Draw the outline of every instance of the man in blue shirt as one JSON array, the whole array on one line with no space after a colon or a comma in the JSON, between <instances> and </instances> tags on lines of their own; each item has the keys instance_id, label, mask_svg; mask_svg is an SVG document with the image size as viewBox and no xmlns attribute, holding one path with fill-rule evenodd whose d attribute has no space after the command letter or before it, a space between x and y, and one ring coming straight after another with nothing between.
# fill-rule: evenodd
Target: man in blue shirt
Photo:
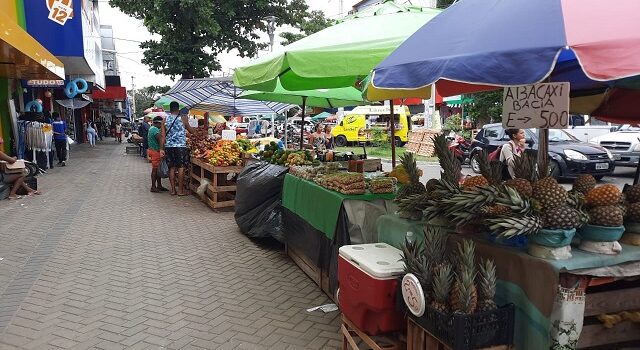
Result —
<instances>
[{"instance_id":1,"label":"man in blue shirt","mask_svg":"<svg viewBox=\"0 0 640 350\"><path fill-rule=\"evenodd\" d=\"M143 139L141 151L141 156L145 158L147 158L147 151L149 147L148 144L148 134L150 127L151 127L149 123L150 121L150 117L148 116L144 116L143 121L138 128L138 133Z\"/></svg>"},{"instance_id":2,"label":"man in blue shirt","mask_svg":"<svg viewBox=\"0 0 640 350\"><path fill-rule=\"evenodd\" d=\"M167 164L169 168L169 177L171 188L171 195L185 196L184 183L185 167L189 166L190 161L189 154L189 150L186 143L186 132L195 133L195 129L189 125L187 112L180 114L179 103L174 101L170 103L170 113L166 118L165 122L162 126L163 139L165 140L164 148ZM178 174L177 189L176 186L176 169Z\"/></svg>"},{"instance_id":3,"label":"man in blue shirt","mask_svg":"<svg viewBox=\"0 0 640 350\"><path fill-rule=\"evenodd\" d=\"M54 119L52 125L56 150L56 152L58 159L58 165L62 166L66 166L67 152L67 146L66 123L62 120L60 114L57 112L53 112L52 115Z\"/></svg>"}]
</instances>

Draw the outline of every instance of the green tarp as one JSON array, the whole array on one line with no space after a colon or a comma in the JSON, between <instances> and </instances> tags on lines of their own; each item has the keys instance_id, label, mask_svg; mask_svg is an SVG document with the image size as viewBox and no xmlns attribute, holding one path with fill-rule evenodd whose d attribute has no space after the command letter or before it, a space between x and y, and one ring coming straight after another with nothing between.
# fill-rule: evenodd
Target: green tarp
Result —
<instances>
[{"instance_id":1,"label":"green tarp","mask_svg":"<svg viewBox=\"0 0 640 350\"><path fill-rule=\"evenodd\" d=\"M344 200L359 200L370 201L378 199L391 199L395 198L395 194L373 194L369 193L362 195L344 195L320 186L312 182L287 174L284 181L282 197L282 205L303 219L316 229L324 233L328 239L333 239L340 210Z\"/></svg>"}]
</instances>

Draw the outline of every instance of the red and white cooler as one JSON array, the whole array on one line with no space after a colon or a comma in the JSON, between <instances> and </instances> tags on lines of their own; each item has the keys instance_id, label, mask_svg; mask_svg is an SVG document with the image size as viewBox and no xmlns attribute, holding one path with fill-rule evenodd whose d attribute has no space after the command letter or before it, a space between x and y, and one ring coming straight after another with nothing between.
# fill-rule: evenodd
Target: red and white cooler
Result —
<instances>
[{"instance_id":1,"label":"red and white cooler","mask_svg":"<svg viewBox=\"0 0 640 350\"><path fill-rule=\"evenodd\" d=\"M398 278L404 274L404 265L401 260L401 251L396 248L385 243L375 243L373 244L347 245L339 248L338 269L338 277L339 285L338 302L344 316L361 330L370 335L375 335L404 329L406 325L403 313L396 311L395 302L397 286L399 282Z\"/></svg>"}]
</instances>

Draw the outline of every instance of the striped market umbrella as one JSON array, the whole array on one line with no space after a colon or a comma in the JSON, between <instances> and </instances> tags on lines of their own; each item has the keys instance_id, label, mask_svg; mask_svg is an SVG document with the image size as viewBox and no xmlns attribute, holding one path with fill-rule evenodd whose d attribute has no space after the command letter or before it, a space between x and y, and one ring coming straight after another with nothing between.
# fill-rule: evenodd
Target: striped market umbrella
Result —
<instances>
[{"instance_id":1,"label":"striped market umbrella","mask_svg":"<svg viewBox=\"0 0 640 350\"><path fill-rule=\"evenodd\" d=\"M163 97L170 100L176 101L190 108L231 116L240 115L247 116L277 113L282 113L295 106L290 104L266 101L260 101L244 99L240 97L244 90L236 87L231 81L231 78L217 78L183 79L177 82Z\"/></svg>"}]
</instances>

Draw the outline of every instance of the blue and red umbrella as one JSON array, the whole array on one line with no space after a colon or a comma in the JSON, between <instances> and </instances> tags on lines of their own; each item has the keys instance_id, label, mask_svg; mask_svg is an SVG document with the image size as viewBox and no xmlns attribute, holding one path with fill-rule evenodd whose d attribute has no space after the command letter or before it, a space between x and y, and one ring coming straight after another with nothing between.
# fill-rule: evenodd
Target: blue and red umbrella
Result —
<instances>
[{"instance_id":1,"label":"blue and red umbrella","mask_svg":"<svg viewBox=\"0 0 640 350\"><path fill-rule=\"evenodd\" d=\"M461 0L422 27L374 69L371 84L377 88L399 90L415 89L435 84L440 95L447 96L493 89L503 86L530 84L547 81L570 81L572 93L572 108L580 112L617 118L640 117L638 110L628 104L640 98L640 0Z\"/></svg>"}]
</instances>

